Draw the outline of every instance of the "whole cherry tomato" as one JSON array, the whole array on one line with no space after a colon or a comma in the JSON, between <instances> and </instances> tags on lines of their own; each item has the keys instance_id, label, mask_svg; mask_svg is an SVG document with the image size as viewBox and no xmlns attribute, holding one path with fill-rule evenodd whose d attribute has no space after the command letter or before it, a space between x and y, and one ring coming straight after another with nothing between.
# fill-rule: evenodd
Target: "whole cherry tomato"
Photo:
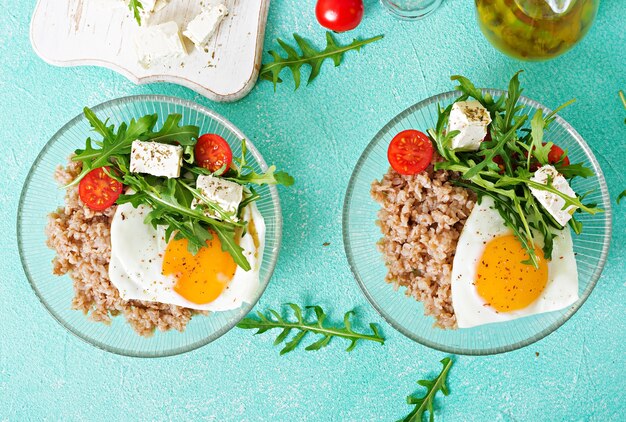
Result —
<instances>
[{"instance_id":1,"label":"whole cherry tomato","mask_svg":"<svg viewBox=\"0 0 626 422\"><path fill-rule=\"evenodd\" d=\"M360 23L362 19L364 11L363 0L318 0L316 6L316 16L319 23L326 28L336 32L342 32L351 30L357 27Z\"/></svg>"}]
</instances>

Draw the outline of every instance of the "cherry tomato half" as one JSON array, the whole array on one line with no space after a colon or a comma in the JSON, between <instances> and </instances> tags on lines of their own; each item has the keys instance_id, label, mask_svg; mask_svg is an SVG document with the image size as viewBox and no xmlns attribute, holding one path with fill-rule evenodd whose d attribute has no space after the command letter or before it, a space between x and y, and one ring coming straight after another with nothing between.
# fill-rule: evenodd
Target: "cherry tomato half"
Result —
<instances>
[{"instance_id":1,"label":"cherry tomato half","mask_svg":"<svg viewBox=\"0 0 626 422\"><path fill-rule=\"evenodd\" d=\"M194 150L195 154L195 160L198 165L212 172L216 172L225 165L225 172L229 169L232 163L232 150L224 138L216 134L205 134L199 137Z\"/></svg>"},{"instance_id":2,"label":"cherry tomato half","mask_svg":"<svg viewBox=\"0 0 626 422\"><path fill-rule=\"evenodd\" d=\"M387 154L389 162L393 169L399 173L405 175L412 175L421 172L427 168L431 163L434 151L433 145L427 135L417 130L406 130L397 134L390 143Z\"/></svg>"},{"instance_id":3,"label":"cherry tomato half","mask_svg":"<svg viewBox=\"0 0 626 422\"><path fill-rule=\"evenodd\" d=\"M316 16L319 23L326 28L336 32L342 32L351 30L357 27L361 22L364 12L363 0L318 0L316 6Z\"/></svg>"},{"instance_id":4,"label":"cherry tomato half","mask_svg":"<svg viewBox=\"0 0 626 422\"><path fill-rule=\"evenodd\" d=\"M111 171L109 167L102 167L90 171L79 183L79 197L89 208L95 211L102 211L114 204L122 192L123 188L123 184L109 176L104 170Z\"/></svg>"},{"instance_id":5,"label":"cherry tomato half","mask_svg":"<svg viewBox=\"0 0 626 422\"><path fill-rule=\"evenodd\" d=\"M548 154L548 160L549 164L554 164L558 163L563 156L562 166L570 166L570 161L568 157L563 155L565 155L564 150L558 146L553 144ZM534 158L530 165L530 171L537 171L541 166ZM542 145L546 145L545 141Z\"/></svg>"},{"instance_id":6,"label":"cherry tomato half","mask_svg":"<svg viewBox=\"0 0 626 422\"><path fill-rule=\"evenodd\" d=\"M558 146L554 144L553 144L550 151L548 155L548 159L549 163L554 164L560 161L563 156L563 160L562 164L565 166L569 166L570 164L569 158L566 156L564 156L565 154L564 150Z\"/></svg>"}]
</instances>

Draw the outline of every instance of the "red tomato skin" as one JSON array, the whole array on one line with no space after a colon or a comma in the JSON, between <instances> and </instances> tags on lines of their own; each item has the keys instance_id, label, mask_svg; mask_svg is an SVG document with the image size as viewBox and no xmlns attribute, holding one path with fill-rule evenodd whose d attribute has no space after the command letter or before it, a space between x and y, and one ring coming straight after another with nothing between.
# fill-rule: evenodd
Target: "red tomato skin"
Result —
<instances>
[{"instance_id":1,"label":"red tomato skin","mask_svg":"<svg viewBox=\"0 0 626 422\"><path fill-rule=\"evenodd\" d=\"M431 164L434 153L434 148L428 136L422 132L410 129L399 133L394 137L389 145L387 153L388 160L392 168L401 175L412 175L417 174L423 171Z\"/></svg>"},{"instance_id":2,"label":"red tomato skin","mask_svg":"<svg viewBox=\"0 0 626 422\"><path fill-rule=\"evenodd\" d=\"M497 155L493 157L492 161L498 165L500 174L504 174L505 170L504 160L501 155Z\"/></svg>"},{"instance_id":3,"label":"red tomato skin","mask_svg":"<svg viewBox=\"0 0 626 422\"><path fill-rule=\"evenodd\" d=\"M194 149L196 165L207 169L212 172L216 172L218 170L225 164L226 164L225 172L228 171L232 163L232 151L226 140L217 134L204 134L198 138L198 140Z\"/></svg>"},{"instance_id":4,"label":"red tomato skin","mask_svg":"<svg viewBox=\"0 0 626 422\"><path fill-rule=\"evenodd\" d=\"M108 167L104 167L95 169L86 174L79 183L79 197L87 207L95 211L101 211L105 210L114 204L122 192L123 188L123 184L107 175L104 170L113 171Z\"/></svg>"},{"instance_id":5,"label":"red tomato skin","mask_svg":"<svg viewBox=\"0 0 626 422\"><path fill-rule=\"evenodd\" d=\"M553 144L549 153L548 154L548 164L554 164L558 163L565 153L564 150L555 144ZM537 161L533 159L533 161L531 161L529 170L533 172L538 170L541 166ZM569 157L565 156L561 164L564 166L569 166L570 162ZM542 145L546 145L545 141ZM526 152L525 156L527 157L528 155Z\"/></svg>"},{"instance_id":6,"label":"red tomato skin","mask_svg":"<svg viewBox=\"0 0 626 422\"><path fill-rule=\"evenodd\" d=\"M564 154L565 154L564 150L555 144L553 144L550 151L548 155L548 159L549 163L554 164L560 161ZM570 164L569 157L565 156L562 163L563 166L569 166Z\"/></svg>"},{"instance_id":7,"label":"red tomato skin","mask_svg":"<svg viewBox=\"0 0 626 422\"><path fill-rule=\"evenodd\" d=\"M364 12L363 0L318 0L315 9L317 19L321 26L336 32L342 32L349 31L356 28L361 22Z\"/></svg>"}]
</instances>

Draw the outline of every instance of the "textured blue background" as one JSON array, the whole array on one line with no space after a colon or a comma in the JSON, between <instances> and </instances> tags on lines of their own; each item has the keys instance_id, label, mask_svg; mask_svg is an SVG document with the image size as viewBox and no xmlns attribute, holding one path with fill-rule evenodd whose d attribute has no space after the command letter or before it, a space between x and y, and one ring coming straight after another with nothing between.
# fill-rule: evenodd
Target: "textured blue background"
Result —
<instances>
[{"instance_id":1,"label":"textured blue background","mask_svg":"<svg viewBox=\"0 0 626 422\"><path fill-rule=\"evenodd\" d=\"M553 107L575 96L579 101L561 114L587 139L604 169L613 199L626 185L625 115L616 92L626 88L626 9L623 1L603 1L596 24L580 45L566 55L546 63L523 63L505 57L489 46L476 25L472 1L449 0L429 19L416 23L400 22L387 15L375 1L368 0L366 18L353 35L369 36L384 33L386 39L346 58L344 66L334 70L329 63L313 86L294 92L291 78L274 93L270 83L260 82L250 95L236 104L215 104L187 89L167 84L136 86L114 72L97 68L58 68L47 65L33 53L27 36L33 0L0 0L0 202L2 209L0 229L0 420L182 419L233 420L394 420L409 412L404 396L416 389L416 380L440 369L438 361L446 355L408 340L384 323L366 301L352 277L343 252L340 213L347 180L360 153L372 137L390 118L418 100L451 88L450 74L463 73L483 86L503 88L514 71L522 68L526 95ZM14 229L19 192L29 167L40 149L56 130L84 107L122 96L144 93L168 94L197 101L226 116L253 140L267 160L297 176L297 186L281 190L285 221L283 246L278 268L258 309L291 301L305 304L320 303L337 319L345 310L356 308L364 321L379 322L387 338L386 345L362 344L347 355L340 340L315 354L300 350L280 358L271 334L256 337L237 328L210 345L182 356L148 361L112 355L89 346L68 333L47 314L29 287L19 263ZM438 400L440 420L623 420L626 409L625 247L625 203L615 209L612 248L605 271L590 299L568 323L547 338L518 351L490 357L457 357L449 377L450 397ZM274 46L275 37L287 38L295 31L321 44L324 35L312 13L314 1L273 1L266 38L266 49Z\"/></svg>"}]
</instances>

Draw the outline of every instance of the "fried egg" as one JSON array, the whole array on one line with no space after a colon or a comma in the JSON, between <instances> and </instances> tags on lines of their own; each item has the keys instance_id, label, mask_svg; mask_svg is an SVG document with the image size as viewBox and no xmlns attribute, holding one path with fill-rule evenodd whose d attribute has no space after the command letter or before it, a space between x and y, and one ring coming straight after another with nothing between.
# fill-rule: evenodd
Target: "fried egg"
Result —
<instances>
[{"instance_id":1,"label":"fried egg","mask_svg":"<svg viewBox=\"0 0 626 422\"><path fill-rule=\"evenodd\" d=\"M459 239L453 263L451 281L452 302L459 328L468 328L485 324L512 320L531 315L560 310L573 304L578 300L578 275L571 234L567 228L559 232L554 238L552 259L547 261L542 251L544 239L540 233L532 232L536 242L535 251L539 260L539 268L521 262L528 259L528 255L510 229L506 227L504 221L494 206L493 198L484 197L480 204L476 204L467 220Z\"/></svg>"},{"instance_id":2,"label":"fried egg","mask_svg":"<svg viewBox=\"0 0 626 422\"><path fill-rule=\"evenodd\" d=\"M235 263L229 253L222 251L220 239L215 235L195 256L188 252L186 240L165 239L164 227L155 228L143 222L151 209L143 204L135 208L130 204L119 205L113 218L111 226L111 258L109 266L109 278L123 299L156 302L215 312L239 308L244 302L251 303L260 285L259 276L265 241L265 222L254 203L244 208L243 219L248 222L245 233L238 241L252 269L246 272Z\"/></svg>"}]
</instances>

